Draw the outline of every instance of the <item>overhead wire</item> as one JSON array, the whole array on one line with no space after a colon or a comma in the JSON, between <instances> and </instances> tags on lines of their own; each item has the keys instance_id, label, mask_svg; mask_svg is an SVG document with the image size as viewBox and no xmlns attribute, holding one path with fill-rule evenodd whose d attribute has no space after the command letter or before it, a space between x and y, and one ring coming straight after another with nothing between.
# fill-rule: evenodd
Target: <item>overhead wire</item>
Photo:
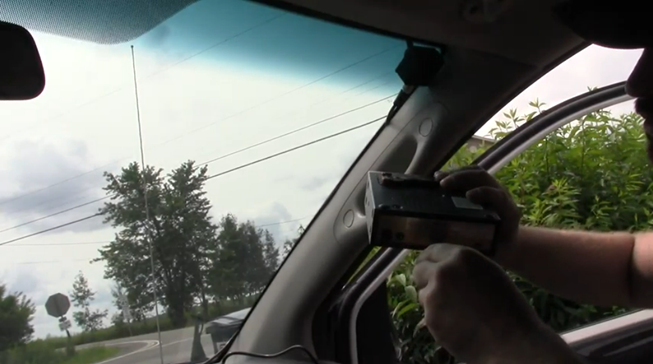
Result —
<instances>
[{"instance_id":1,"label":"overhead wire","mask_svg":"<svg viewBox=\"0 0 653 364\"><path fill-rule=\"evenodd\" d=\"M255 109L263 105L265 105L277 100L280 98L296 92L325 79L362 63L368 60L390 51L391 50L398 48L398 46L394 46L381 51L341 68L321 77L283 93L274 96L260 103L254 105L212 122L191 130L173 138L153 146L150 150L152 150L165 145L169 143L180 139L221 122L243 114L247 112Z\"/></svg>"},{"instance_id":2,"label":"overhead wire","mask_svg":"<svg viewBox=\"0 0 653 364\"><path fill-rule=\"evenodd\" d=\"M96 185L94 186L90 186L86 188L78 190L75 190L73 194L66 196L54 196L53 198L40 200L40 202L36 204L26 204L21 207L13 208L10 209L10 213L15 214L27 210L41 210L41 212L55 209L60 208L63 206L77 202L81 200L87 200L89 197L85 192L93 190L95 191L101 188ZM57 203L53 206L46 206L42 208L38 208L44 205L51 204L55 201Z\"/></svg>"},{"instance_id":3,"label":"overhead wire","mask_svg":"<svg viewBox=\"0 0 653 364\"><path fill-rule=\"evenodd\" d=\"M77 262L86 261L90 262L90 261L95 258L78 258L80 259L61 260L41 261L16 262L11 263L9 264L20 265L41 264L61 263L64 262Z\"/></svg>"},{"instance_id":4,"label":"overhead wire","mask_svg":"<svg viewBox=\"0 0 653 364\"><path fill-rule=\"evenodd\" d=\"M91 170L44 187L4 201L0 201L0 205L6 202L10 202L47 189L56 187L56 186L77 178L79 178L101 169L117 162L115 161L105 165L97 167ZM385 78L393 72L386 72L362 83L352 87L338 94L340 97L353 90L377 80ZM12 209L12 213L16 213L28 209L33 209L53 201L61 200L61 196L49 199L34 205L29 205L16 209ZM351 96L357 97L386 85L393 80L387 80L380 84ZM97 186L92 186L80 191L79 191L78 196L87 191L98 189ZM318 125L326 121L334 119L336 115L319 121L313 124ZM251 146L231 153L236 154L254 148ZM79 197L63 203L70 203L84 199L86 196ZM280 138L283 136L279 136L262 142L258 145L264 144ZM385 100L381 99L362 106L363 107L375 104ZM308 106L313 107L330 99L330 97L317 103ZM296 129L286 134L290 135L302 130ZM336 116L342 116L348 112L344 112ZM299 128L303 130L309 128L310 126ZM217 159L223 159L227 156L221 156ZM396 93L387 97L390 98L397 94ZM352 112L357 110L352 109Z\"/></svg>"},{"instance_id":5,"label":"overhead wire","mask_svg":"<svg viewBox=\"0 0 653 364\"><path fill-rule=\"evenodd\" d=\"M350 113L356 111L360 110L365 108L379 103L389 99L397 95L396 93L389 96L375 101L330 117L325 118L313 123L304 126L265 140L237 150L220 156L207 161L198 165L204 165L232 156L254 148L288 136L313 127Z\"/></svg>"},{"instance_id":6,"label":"overhead wire","mask_svg":"<svg viewBox=\"0 0 653 364\"><path fill-rule=\"evenodd\" d=\"M0 242L0 246L6 245L14 242L22 240L45 233L75 224L97 217L101 216L101 214L98 213L91 215L78 219L67 222L53 227L22 236L17 238L8 240L1 243Z\"/></svg>"},{"instance_id":7,"label":"overhead wire","mask_svg":"<svg viewBox=\"0 0 653 364\"><path fill-rule=\"evenodd\" d=\"M389 96L379 99L350 110L325 118L313 123L292 130L282 134L248 146L219 156L199 164L198 166L207 165L214 162L246 151L282 138L299 132L335 119L351 113L379 103L389 99L397 94L394 94ZM95 203L105 200L111 197L113 195L109 195L67 208L29 221L0 230L0 233L15 229L27 225L55 216Z\"/></svg>"},{"instance_id":8,"label":"overhead wire","mask_svg":"<svg viewBox=\"0 0 653 364\"><path fill-rule=\"evenodd\" d=\"M205 125L153 146L150 150L158 148L169 143L180 139L217 123L252 110L262 105L273 101L277 99L302 89L357 65L397 48L399 46L394 46L386 49L355 62L312 81L280 95L277 95L263 102L242 110L213 122ZM79 174L51 184L22 194L5 200L0 201L0 206L21 199L25 197L57 186L70 181L90 174L127 159L131 158L131 156L118 159ZM388 74L383 75L374 79L377 79ZM348 89L345 93L349 91Z\"/></svg>"},{"instance_id":9,"label":"overhead wire","mask_svg":"<svg viewBox=\"0 0 653 364\"><path fill-rule=\"evenodd\" d=\"M168 66L164 66L164 69L158 70L144 77L145 81L158 74L165 72L174 67L208 51L254 30L275 20L287 14L286 12L278 15L271 17L240 32L228 37L201 50L188 57L187 57ZM103 94L56 116L45 119L29 126L29 129L46 122L54 120L99 101L100 100L126 89L129 85L125 85ZM0 139L0 141L9 137L11 135L8 135Z\"/></svg>"},{"instance_id":10,"label":"overhead wire","mask_svg":"<svg viewBox=\"0 0 653 364\"><path fill-rule=\"evenodd\" d=\"M280 156L333 138L362 128L377 122L386 118L386 116L382 116L372 120L358 125L314 140L285 150L251 162L243 164L237 167L229 169L225 171L214 174L208 177L207 180L213 179L248 167ZM2 242L0 242L0 246L8 244L42 234L91 219L103 215L99 213L97 213L85 217L64 223L56 226Z\"/></svg>"},{"instance_id":11,"label":"overhead wire","mask_svg":"<svg viewBox=\"0 0 653 364\"><path fill-rule=\"evenodd\" d=\"M36 243L30 244L10 245L13 247L19 247L42 246L58 246L81 245L93 245L108 244L113 241L98 241L96 242L83 242L61 243ZM269 223L258 225L254 225L258 228L262 228L266 227L275 226L301 221L313 216L309 215L301 218L289 220L280 221L273 223ZM32 264L31 262L29 263L16 263L19 264ZM50 262L56 262L54 261L47 261ZM37 261L33 263L38 263Z\"/></svg>"},{"instance_id":12,"label":"overhead wire","mask_svg":"<svg viewBox=\"0 0 653 364\"><path fill-rule=\"evenodd\" d=\"M106 199L110 196L106 196L101 198L100 198L69 208L44 216L23 223L7 228L0 230L0 233L15 229L20 227L34 223L55 216L92 204Z\"/></svg>"},{"instance_id":13,"label":"overhead wire","mask_svg":"<svg viewBox=\"0 0 653 364\"><path fill-rule=\"evenodd\" d=\"M88 245L96 245L107 244L113 242L110 240L106 240L108 241L99 241L81 242L77 242L55 243L40 243L24 244L8 245L11 247L20 247L43 246L55 246Z\"/></svg>"},{"instance_id":14,"label":"overhead wire","mask_svg":"<svg viewBox=\"0 0 653 364\"><path fill-rule=\"evenodd\" d=\"M255 165L260 163L277 157L309 146L356 130L372 124L384 119L386 118L383 116L373 120L360 124L354 127L343 130L311 141L285 150L277 153L272 154L267 156L248 163L243 164L237 167L232 168L225 171L211 175L206 179L208 180L231 173L238 170Z\"/></svg>"}]
</instances>

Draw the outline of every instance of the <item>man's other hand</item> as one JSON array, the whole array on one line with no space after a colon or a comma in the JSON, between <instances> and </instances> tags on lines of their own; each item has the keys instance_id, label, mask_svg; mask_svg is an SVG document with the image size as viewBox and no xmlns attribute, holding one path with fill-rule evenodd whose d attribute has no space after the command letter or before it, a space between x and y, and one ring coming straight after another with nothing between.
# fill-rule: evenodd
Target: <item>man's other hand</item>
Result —
<instances>
[{"instance_id":1,"label":"man's other hand","mask_svg":"<svg viewBox=\"0 0 653 364\"><path fill-rule=\"evenodd\" d=\"M504 271L495 263L474 250L461 246L449 244L435 244L424 250L417 260L414 268L413 275L419 294L419 301L425 311L425 323L435 340L444 347L459 360L469 363L535 363L546 362L538 359L556 360L575 363L574 356L562 340L539 320L535 313Z\"/></svg>"},{"instance_id":2,"label":"man's other hand","mask_svg":"<svg viewBox=\"0 0 653 364\"><path fill-rule=\"evenodd\" d=\"M517 238L521 214L511 195L495 178L482 168L477 166L470 166L449 172L438 171L434 175L435 180L438 181L443 188L453 193L464 195L472 202L482 206L487 209L495 212L499 215L501 222L497 230L495 238L497 242L497 250L496 254L499 261L501 261L501 255L509 250L514 244Z\"/></svg>"}]
</instances>

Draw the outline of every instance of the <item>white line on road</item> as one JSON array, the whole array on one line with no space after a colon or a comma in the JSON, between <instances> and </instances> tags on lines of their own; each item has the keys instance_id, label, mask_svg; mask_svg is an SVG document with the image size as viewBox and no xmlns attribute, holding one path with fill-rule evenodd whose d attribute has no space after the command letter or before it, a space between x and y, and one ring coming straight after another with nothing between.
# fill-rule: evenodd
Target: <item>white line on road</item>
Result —
<instances>
[{"instance_id":1,"label":"white line on road","mask_svg":"<svg viewBox=\"0 0 653 364\"><path fill-rule=\"evenodd\" d=\"M95 364L103 364L129 356L155 347L159 345L159 342L156 340L141 340L137 341L122 342L118 343L104 344L107 346L114 346L130 344L139 343L145 343L145 346L132 352L121 355Z\"/></svg>"},{"instance_id":2,"label":"white line on road","mask_svg":"<svg viewBox=\"0 0 653 364\"><path fill-rule=\"evenodd\" d=\"M188 338L175 341L163 344L162 347L165 347L187 341L193 340L192 336L191 338Z\"/></svg>"}]
</instances>

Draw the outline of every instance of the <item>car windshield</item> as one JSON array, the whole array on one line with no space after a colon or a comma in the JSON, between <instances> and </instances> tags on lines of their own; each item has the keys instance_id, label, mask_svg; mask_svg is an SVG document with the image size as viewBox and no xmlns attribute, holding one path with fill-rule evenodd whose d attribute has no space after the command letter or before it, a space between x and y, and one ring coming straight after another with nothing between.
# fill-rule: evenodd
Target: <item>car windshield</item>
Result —
<instances>
[{"instance_id":1,"label":"car windshield","mask_svg":"<svg viewBox=\"0 0 653 364\"><path fill-rule=\"evenodd\" d=\"M1 19L23 25L31 31L40 51L46 75L46 89L37 99L0 104L3 174L0 197L0 318L4 330L0 339L0 358L10 363L36 362L47 356L54 363L72 361L84 364L120 357L120 362L182 363L212 356L225 339L210 334L210 323L227 314L241 322L303 230L356 157L379 128L402 84L394 70L404 53L404 41L324 22L245 1L201 1L167 15L152 9L85 8L85 3L12 2L0 15ZM201 346L194 346L194 330L200 331ZM151 9L153 16L139 18L135 13Z\"/></svg>"}]
</instances>

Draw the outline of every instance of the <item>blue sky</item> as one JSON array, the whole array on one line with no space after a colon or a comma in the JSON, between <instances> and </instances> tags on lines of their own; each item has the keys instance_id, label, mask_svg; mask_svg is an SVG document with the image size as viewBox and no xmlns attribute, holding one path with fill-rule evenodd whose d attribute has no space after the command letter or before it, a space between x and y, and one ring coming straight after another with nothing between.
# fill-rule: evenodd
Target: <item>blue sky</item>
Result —
<instances>
[{"instance_id":1,"label":"blue sky","mask_svg":"<svg viewBox=\"0 0 653 364\"><path fill-rule=\"evenodd\" d=\"M3 103L0 107L0 169L5 177L0 184L0 230L104 196L102 171L115 170L138 158L138 142L131 63L130 44L135 47L146 162L168 171L189 159L204 162L344 112L352 111L300 132L209 164L209 174L217 173L385 115L401 83L393 71L404 51L401 41L296 16L243 1L202 1L194 4L133 42L111 45L102 45L34 32L48 76L46 89L40 97L29 102ZM377 123L342 136L209 181L206 187L216 219L227 213L265 225L269 228L279 240L293 235L300 223L306 224L381 123ZM75 274L82 269L97 293L97 308L110 308L109 282L103 279L101 264L90 264L102 242L111 240L114 231L94 220L0 247L0 281L26 293L37 303L36 335L58 334L56 319L45 316L43 305L49 294L70 291ZM617 51L591 47L543 78L505 107L525 110L527 103L537 97L552 105L585 91L588 86L606 85L626 78L640 51ZM101 206L97 203L14 229L0 232L1 242L92 214ZM618 110L627 111L631 105L623 105Z\"/></svg>"}]
</instances>

